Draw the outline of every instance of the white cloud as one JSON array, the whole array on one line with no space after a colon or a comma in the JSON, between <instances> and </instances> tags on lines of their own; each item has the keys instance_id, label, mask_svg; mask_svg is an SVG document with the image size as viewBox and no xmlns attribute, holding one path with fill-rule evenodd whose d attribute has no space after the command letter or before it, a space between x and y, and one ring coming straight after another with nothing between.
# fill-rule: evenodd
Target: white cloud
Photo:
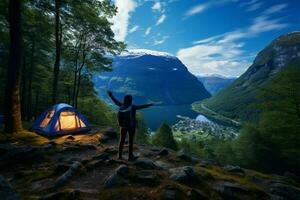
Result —
<instances>
[{"instance_id":1,"label":"white cloud","mask_svg":"<svg viewBox=\"0 0 300 200\"><path fill-rule=\"evenodd\" d=\"M242 40L255 37L262 33L266 32L279 30L284 28L288 25L280 21L280 19L271 19L269 15L265 15L266 11L260 16L254 18L252 22L248 27L239 29L219 35L214 36L193 42L193 46L181 49L177 53L177 55L181 60L189 69L193 73L198 75L209 74L221 74L227 76L238 76L245 71L250 64L249 58L243 50L244 43L240 40Z\"/></svg>"},{"instance_id":2,"label":"white cloud","mask_svg":"<svg viewBox=\"0 0 300 200\"><path fill-rule=\"evenodd\" d=\"M144 35L146 36L149 35L152 29L151 27L148 27L146 30Z\"/></svg>"},{"instance_id":3,"label":"white cloud","mask_svg":"<svg viewBox=\"0 0 300 200\"><path fill-rule=\"evenodd\" d=\"M219 0L217 1L208 1L204 3L199 4L191 8L187 11L185 13L183 19L185 19L196 14L198 14L211 7L219 6L227 3L233 2L237 2L239 0Z\"/></svg>"},{"instance_id":4,"label":"white cloud","mask_svg":"<svg viewBox=\"0 0 300 200\"><path fill-rule=\"evenodd\" d=\"M185 13L185 17L188 17L202 12L208 7L204 4L200 4L198 5L194 7L193 7Z\"/></svg>"},{"instance_id":5,"label":"white cloud","mask_svg":"<svg viewBox=\"0 0 300 200\"><path fill-rule=\"evenodd\" d=\"M115 4L118 9L118 11L117 15L113 17L111 21L112 21L113 24L112 29L115 35L115 39L119 41L124 41L128 33L128 26L131 13L134 12L134 11L137 6L136 2L133 0L115 0Z\"/></svg>"},{"instance_id":6,"label":"white cloud","mask_svg":"<svg viewBox=\"0 0 300 200\"><path fill-rule=\"evenodd\" d=\"M276 13L281 11L289 5L286 4L278 4L274 5L269 8L265 11L265 14L268 15Z\"/></svg>"},{"instance_id":7,"label":"white cloud","mask_svg":"<svg viewBox=\"0 0 300 200\"><path fill-rule=\"evenodd\" d=\"M162 44L168 39L168 36L164 36L160 39L156 40L155 39L153 44L154 46Z\"/></svg>"},{"instance_id":8,"label":"white cloud","mask_svg":"<svg viewBox=\"0 0 300 200\"><path fill-rule=\"evenodd\" d=\"M166 15L164 14L162 15L161 16L158 20L157 19L156 26L157 26L161 24L165 21L166 17Z\"/></svg>"},{"instance_id":9,"label":"white cloud","mask_svg":"<svg viewBox=\"0 0 300 200\"><path fill-rule=\"evenodd\" d=\"M137 26L132 27L129 31L129 33L131 33L136 32L139 28L139 26L135 25Z\"/></svg>"},{"instance_id":10,"label":"white cloud","mask_svg":"<svg viewBox=\"0 0 300 200\"><path fill-rule=\"evenodd\" d=\"M161 11L162 10L162 6L160 2L157 2L153 4L152 9L154 11Z\"/></svg>"},{"instance_id":11,"label":"white cloud","mask_svg":"<svg viewBox=\"0 0 300 200\"><path fill-rule=\"evenodd\" d=\"M250 5L249 6L247 10L248 11L255 11L262 7L263 3L261 2L256 2L258 3L254 3Z\"/></svg>"}]
</instances>

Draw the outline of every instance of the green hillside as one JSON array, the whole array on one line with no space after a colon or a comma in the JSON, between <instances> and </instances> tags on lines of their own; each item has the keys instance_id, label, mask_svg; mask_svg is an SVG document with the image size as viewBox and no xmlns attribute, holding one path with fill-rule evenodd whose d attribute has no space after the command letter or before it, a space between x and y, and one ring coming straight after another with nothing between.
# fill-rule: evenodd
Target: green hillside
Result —
<instances>
[{"instance_id":1,"label":"green hillside","mask_svg":"<svg viewBox=\"0 0 300 200\"><path fill-rule=\"evenodd\" d=\"M229 86L212 97L203 101L194 103L193 108L197 111L202 112L203 110L201 104L215 112L223 116L239 121L251 120L256 119L260 110L255 105L260 102L257 97L261 90L261 88L264 88L277 73L289 63L293 61L299 64L300 50L300 32L294 32L280 37L276 39L258 54L253 63L248 70Z\"/></svg>"}]
</instances>

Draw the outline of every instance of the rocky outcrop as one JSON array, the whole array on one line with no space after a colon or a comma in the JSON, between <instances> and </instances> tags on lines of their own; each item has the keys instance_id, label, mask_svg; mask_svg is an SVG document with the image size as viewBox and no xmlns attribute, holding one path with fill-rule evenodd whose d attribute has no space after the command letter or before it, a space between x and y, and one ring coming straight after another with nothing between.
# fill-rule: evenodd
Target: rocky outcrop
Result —
<instances>
[{"instance_id":1,"label":"rocky outcrop","mask_svg":"<svg viewBox=\"0 0 300 200\"><path fill-rule=\"evenodd\" d=\"M238 166L220 166L211 161L203 160L184 151L176 152L172 150L144 145L135 145L135 153L140 157L135 161L131 161L115 159L117 152L117 143L113 143L97 145L99 136L95 135L91 143L83 143L88 136L81 136L82 142L75 136L71 144L67 138L65 143L57 143L45 149L45 145L21 147L10 145L0 145L0 159L6 158L10 163L10 167L1 168L0 173L5 175L7 180L0 176L0 200L4 197L15 199L21 198L36 199L110 199L183 199L199 200L203 199L246 200L258 199L265 200L269 199L286 200L299 199L299 183L296 175L288 173L283 176L262 174L251 170L244 169ZM29 164L19 164L17 157L35 151L40 148L44 159L24 162ZM65 146L78 149L75 151L64 150ZM92 144L96 149L87 147ZM81 142L80 146L75 143Z\"/></svg>"}]
</instances>

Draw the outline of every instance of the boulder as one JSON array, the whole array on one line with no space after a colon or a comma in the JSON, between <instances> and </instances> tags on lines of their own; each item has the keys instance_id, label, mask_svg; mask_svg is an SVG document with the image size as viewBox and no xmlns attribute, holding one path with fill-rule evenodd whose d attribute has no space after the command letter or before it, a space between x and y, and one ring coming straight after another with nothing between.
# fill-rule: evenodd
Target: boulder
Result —
<instances>
[{"instance_id":1,"label":"boulder","mask_svg":"<svg viewBox=\"0 0 300 200\"><path fill-rule=\"evenodd\" d=\"M191 166L182 166L184 167L173 168L168 171L171 173L170 178L176 181L187 181L192 179L196 177L196 174Z\"/></svg>"},{"instance_id":2,"label":"boulder","mask_svg":"<svg viewBox=\"0 0 300 200\"><path fill-rule=\"evenodd\" d=\"M157 169L157 167L154 163L153 160L147 159L139 159L135 161L134 164L135 166L145 169Z\"/></svg>"},{"instance_id":3,"label":"boulder","mask_svg":"<svg viewBox=\"0 0 300 200\"><path fill-rule=\"evenodd\" d=\"M300 199L300 190L292 186L290 186L280 183L274 183L270 185L269 186L269 192L273 195L281 197L283 199L289 200Z\"/></svg>"},{"instance_id":4,"label":"boulder","mask_svg":"<svg viewBox=\"0 0 300 200\"><path fill-rule=\"evenodd\" d=\"M67 183L71 177L79 171L82 166L80 162L75 161L66 172L56 179L55 183L55 187L60 187L64 185L65 185L66 181Z\"/></svg>"},{"instance_id":5,"label":"boulder","mask_svg":"<svg viewBox=\"0 0 300 200\"><path fill-rule=\"evenodd\" d=\"M162 192L162 196L161 199L166 200L178 200L185 199L184 196L185 198L185 194L183 192L176 188L169 188L165 189L163 193Z\"/></svg>"},{"instance_id":6,"label":"boulder","mask_svg":"<svg viewBox=\"0 0 300 200\"><path fill-rule=\"evenodd\" d=\"M48 194L40 198L40 200L56 200L60 199L71 200L82 200L81 195L79 190L63 190L65 191L60 191Z\"/></svg>"},{"instance_id":7,"label":"boulder","mask_svg":"<svg viewBox=\"0 0 300 200\"><path fill-rule=\"evenodd\" d=\"M184 161L193 163L194 164L201 162L201 160L200 159L190 155L191 154L189 154L185 152L183 151L185 150L181 150L177 152L176 156L180 159Z\"/></svg>"},{"instance_id":8,"label":"boulder","mask_svg":"<svg viewBox=\"0 0 300 200\"><path fill-rule=\"evenodd\" d=\"M10 184L4 177L0 175L0 199L7 200L21 200L21 198L14 190Z\"/></svg>"},{"instance_id":9,"label":"boulder","mask_svg":"<svg viewBox=\"0 0 300 200\"><path fill-rule=\"evenodd\" d=\"M169 151L165 148L162 149L162 150L157 153L157 155L161 156L165 156L169 154Z\"/></svg>"},{"instance_id":10,"label":"boulder","mask_svg":"<svg viewBox=\"0 0 300 200\"><path fill-rule=\"evenodd\" d=\"M121 164L115 171L118 175L122 176L126 176L128 173L129 169L127 165L123 164Z\"/></svg>"},{"instance_id":11,"label":"boulder","mask_svg":"<svg viewBox=\"0 0 300 200\"><path fill-rule=\"evenodd\" d=\"M171 168L171 165L168 163L163 161L157 160L158 161L154 161L154 165L158 168L166 170Z\"/></svg>"},{"instance_id":12,"label":"boulder","mask_svg":"<svg viewBox=\"0 0 300 200\"><path fill-rule=\"evenodd\" d=\"M151 186L158 185L160 182L159 176L157 175L155 171L149 170L142 170L138 172L136 176L136 180L140 183L144 184L145 185L149 185Z\"/></svg>"},{"instance_id":13,"label":"boulder","mask_svg":"<svg viewBox=\"0 0 300 200\"><path fill-rule=\"evenodd\" d=\"M177 152L176 156L182 160L187 162L191 162L192 161L192 157L186 153L182 150L178 151L180 152Z\"/></svg>"},{"instance_id":14,"label":"boulder","mask_svg":"<svg viewBox=\"0 0 300 200\"><path fill-rule=\"evenodd\" d=\"M114 172L113 174L112 174L105 180L104 185L105 188L109 188L121 186L125 185L125 181L121 176Z\"/></svg>"},{"instance_id":15,"label":"boulder","mask_svg":"<svg viewBox=\"0 0 300 200\"><path fill-rule=\"evenodd\" d=\"M226 182L219 182L212 188L215 190L219 193L222 195L220 196L230 199L239 199L239 195L249 195L250 192L249 189L241 185L236 183Z\"/></svg>"},{"instance_id":16,"label":"boulder","mask_svg":"<svg viewBox=\"0 0 300 200\"><path fill-rule=\"evenodd\" d=\"M65 163L59 163L55 165L54 170L54 174L62 174L66 172L70 167L70 165Z\"/></svg>"}]
</instances>

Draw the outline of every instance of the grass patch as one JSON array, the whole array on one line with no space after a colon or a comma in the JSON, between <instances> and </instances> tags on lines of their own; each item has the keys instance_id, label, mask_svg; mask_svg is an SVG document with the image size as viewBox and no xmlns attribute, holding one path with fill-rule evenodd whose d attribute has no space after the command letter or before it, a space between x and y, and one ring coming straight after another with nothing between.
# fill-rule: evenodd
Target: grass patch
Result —
<instances>
[{"instance_id":1,"label":"grass patch","mask_svg":"<svg viewBox=\"0 0 300 200\"><path fill-rule=\"evenodd\" d=\"M247 178L249 177L248 175L244 176L234 175L224 171L218 167L212 166L208 167L210 168L206 168L199 166L197 166L196 165L195 170L200 173L204 171L211 175L215 180L226 181L230 182L234 182L244 186L248 188L253 190L257 190L262 191L262 189L255 184L250 180Z\"/></svg>"},{"instance_id":2,"label":"grass patch","mask_svg":"<svg viewBox=\"0 0 300 200\"><path fill-rule=\"evenodd\" d=\"M48 139L33 132L27 131L28 130L23 130L22 132L17 134L15 133L10 135L8 139L8 142L24 145L33 144L39 145L44 144L49 142L49 140Z\"/></svg>"}]
</instances>

